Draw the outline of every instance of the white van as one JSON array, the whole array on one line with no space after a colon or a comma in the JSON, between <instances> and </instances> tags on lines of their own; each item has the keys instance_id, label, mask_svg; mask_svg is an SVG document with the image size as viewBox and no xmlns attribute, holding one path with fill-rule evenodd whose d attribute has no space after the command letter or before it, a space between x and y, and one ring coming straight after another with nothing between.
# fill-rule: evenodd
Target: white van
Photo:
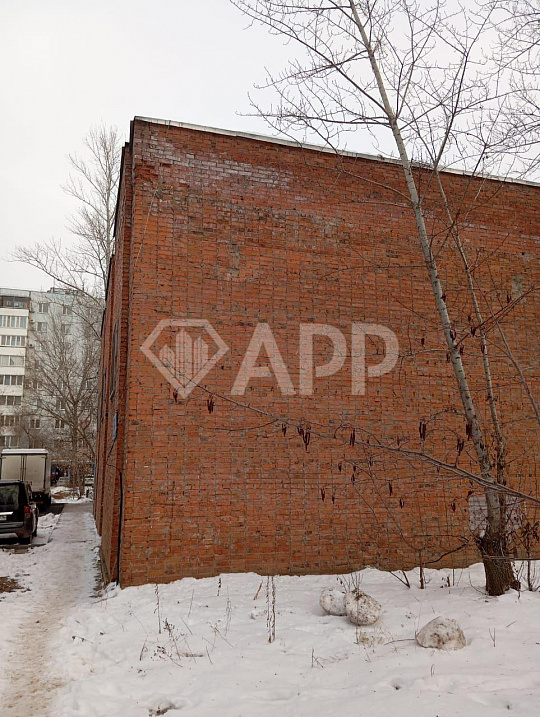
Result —
<instances>
[{"instance_id":1,"label":"white van","mask_svg":"<svg viewBox=\"0 0 540 717\"><path fill-rule=\"evenodd\" d=\"M0 481L21 481L30 483L34 500L47 508L51 503L51 488L50 475L51 463L49 454L46 449L3 449L0 455Z\"/></svg>"}]
</instances>

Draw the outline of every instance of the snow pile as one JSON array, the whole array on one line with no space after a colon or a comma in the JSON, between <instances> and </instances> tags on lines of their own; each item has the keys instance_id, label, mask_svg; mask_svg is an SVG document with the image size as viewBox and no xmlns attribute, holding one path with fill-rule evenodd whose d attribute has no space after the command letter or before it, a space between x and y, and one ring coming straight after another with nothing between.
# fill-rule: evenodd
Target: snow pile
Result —
<instances>
[{"instance_id":1,"label":"snow pile","mask_svg":"<svg viewBox=\"0 0 540 717\"><path fill-rule=\"evenodd\" d=\"M373 625L379 620L382 610L381 605L373 598L358 588L346 594L344 603L347 616L352 623L359 626Z\"/></svg>"},{"instance_id":2,"label":"snow pile","mask_svg":"<svg viewBox=\"0 0 540 717\"><path fill-rule=\"evenodd\" d=\"M361 572L362 589L382 606L382 614L375 625L357 628L347 618L328 615L319 604L322 588L339 587L335 576L275 577L275 606L266 579L254 574L234 574L200 580L186 579L165 585L108 590L101 599L78 605L65 620L55 643L54 675L67 685L58 696L54 714L72 717L148 716L162 714L186 717L325 717L335 714L345 717L362 714L372 717L458 717L490 717L534 714L540 697L540 593L511 592L499 598L487 598L483 591L483 569L480 565L464 571L426 571L427 589L419 590L417 572L410 572L411 590L389 574L370 569ZM437 616L458 620L467 637L467 647L453 652L421 648L414 638L423 625ZM275 616L275 641L270 642L272 616Z\"/></svg>"},{"instance_id":3,"label":"snow pile","mask_svg":"<svg viewBox=\"0 0 540 717\"><path fill-rule=\"evenodd\" d=\"M57 523L60 518L60 514L47 513L45 514L40 514L38 520L37 536L40 540L35 542L44 544L48 542Z\"/></svg>"},{"instance_id":4,"label":"snow pile","mask_svg":"<svg viewBox=\"0 0 540 717\"><path fill-rule=\"evenodd\" d=\"M465 635L456 621L451 619L438 617L434 619L427 624L417 633L416 638L418 644L425 648L430 648L450 650L463 649L466 645Z\"/></svg>"},{"instance_id":5,"label":"snow pile","mask_svg":"<svg viewBox=\"0 0 540 717\"><path fill-rule=\"evenodd\" d=\"M325 588L322 592L319 601L321 607L328 615L342 616L346 615L345 600L345 594L340 588Z\"/></svg>"},{"instance_id":6,"label":"snow pile","mask_svg":"<svg viewBox=\"0 0 540 717\"><path fill-rule=\"evenodd\" d=\"M83 504L92 502L92 498L79 495L78 490L64 486L53 486L51 490L52 503L76 503Z\"/></svg>"}]
</instances>

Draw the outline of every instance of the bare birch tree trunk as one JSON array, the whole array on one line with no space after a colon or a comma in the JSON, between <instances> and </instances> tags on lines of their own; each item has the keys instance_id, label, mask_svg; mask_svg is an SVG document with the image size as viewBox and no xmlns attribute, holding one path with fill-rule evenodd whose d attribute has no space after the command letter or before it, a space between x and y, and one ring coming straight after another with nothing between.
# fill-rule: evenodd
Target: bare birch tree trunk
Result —
<instances>
[{"instance_id":1,"label":"bare birch tree trunk","mask_svg":"<svg viewBox=\"0 0 540 717\"><path fill-rule=\"evenodd\" d=\"M390 101L370 39L358 13L355 0L349 0L352 13L366 50L399 155L414 214L418 236L446 343L451 364L470 431L482 477L486 481L495 485L496 480L479 419L473 401L461 354L455 339L456 335L448 309L435 258L426 226L422 204L415 180L411 163L399 125ZM482 555L486 576L486 589L489 595L502 595L515 581L512 565L507 552L504 502L499 491L486 487L484 490L487 508L487 521L485 533L477 539L477 543Z\"/></svg>"}]
</instances>

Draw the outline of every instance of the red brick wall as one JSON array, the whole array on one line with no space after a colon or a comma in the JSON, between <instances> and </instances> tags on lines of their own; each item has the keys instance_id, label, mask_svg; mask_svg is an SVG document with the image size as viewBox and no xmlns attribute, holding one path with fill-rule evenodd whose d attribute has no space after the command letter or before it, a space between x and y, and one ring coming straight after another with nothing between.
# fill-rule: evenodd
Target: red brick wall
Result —
<instances>
[{"instance_id":1,"label":"red brick wall","mask_svg":"<svg viewBox=\"0 0 540 717\"><path fill-rule=\"evenodd\" d=\"M122 185L119 193L115 233L121 240L117 241L115 254L110 265L107 293L107 302L103 320L102 336L100 405L98 431L98 466L94 507L97 528L102 537L102 564L108 577L115 580L118 576L118 563L120 518L123 507L123 463L126 392L127 337L130 299L130 240L132 221L132 190L130 166L132 159L129 145L124 148L122 164Z\"/></svg>"},{"instance_id":2,"label":"red brick wall","mask_svg":"<svg viewBox=\"0 0 540 717\"><path fill-rule=\"evenodd\" d=\"M399 166L360 157L337 158L331 154L253 139L135 120L125 154L118 214L116 256L112 267L104 325L103 374L110 374L112 331L119 325L119 367L113 394L102 390L96 515L103 538L103 559L110 576L116 578L119 543L121 581L125 585L234 571L269 573L340 572L367 564L398 568L428 562L458 548L469 534L467 496L477 487L387 452L350 444L350 432L419 449L419 422L427 421L426 449L453 463L458 440L467 436L428 284ZM443 175L453 208L459 207L462 235L481 290L484 312L504 310L513 297L539 284L539 187ZM314 396L281 396L274 379L255 379L234 405L229 392L257 322L270 324L294 384L298 388L298 323L323 323L338 327L349 340L352 321L383 324L396 332L400 342L400 362L390 374L369 381L366 396L350 396L350 359L336 376L316 379ZM186 400L175 400L172 388L139 348L161 319L208 319L231 349ZM538 432L522 387L494 329L490 334L499 408L508 438L508 478L515 488L537 492ZM478 339L469 335L470 304L462 272L450 241L444 241L443 223L425 174L417 176L428 197L428 221L437 249L449 307L464 335L464 356L480 411L487 415ZM538 390L538 305L533 291L503 319L504 331L533 388ZM282 430L283 420L311 425L312 435L307 451L295 426ZM473 470L471 442L466 440L458 465ZM369 362L380 362L382 346L376 340L368 344ZM328 344L315 343L316 364L329 360ZM460 562L477 558L469 547L445 559ZM114 412L119 411L119 436L111 438ZM213 392L213 413L206 405Z\"/></svg>"}]
</instances>

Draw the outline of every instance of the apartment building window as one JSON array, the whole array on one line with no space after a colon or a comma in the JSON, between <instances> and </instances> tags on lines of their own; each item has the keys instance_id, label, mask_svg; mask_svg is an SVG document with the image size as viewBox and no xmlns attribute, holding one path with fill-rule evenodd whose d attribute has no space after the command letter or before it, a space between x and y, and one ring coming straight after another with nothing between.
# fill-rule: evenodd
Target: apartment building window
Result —
<instances>
[{"instance_id":1,"label":"apartment building window","mask_svg":"<svg viewBox=\"0 0 540 717\"><path fill-rule=\"evenodd\" d=\"M60 419L55 419L55 428L58 429L64 429L66 426L65 421L64 421Z\"/></svg>"},{"instance_id":2,"label":"apartment building window","mask_svg":"<svg viewBox=\"0 0 540 717\"><path fill-rule=\"evenodd\" d=\"M27 379L26 383L27 387L31 390L37 390L39 389L41 385L38 379Z\"/></svg>"},{"instance_id":3,"label":"apartment building window","mask_svg":"<svg viewBox=\"0 0 540 717\"><path fill-rule=\"evenodd\" d=\"M26 343L26 337L18 335L0 335L0 345L2 346L21 347L25 347Z\"/></svg>"},{"instance_id":4,"label":"apartment building window","mask_svg":"<svg viewBox=\"0 0 540 717\"><path fill-rule=\"evenodd\" d=\"M73 310L71 306L62 305L62 311L63 315L69 315L69 316L73 314Z\"/></svg>"},{"instance_id":5,"label":"apartment building window","mask_svg":"<svg viewBox=\"0 0 540 717\"><path fill-rule=\"evenodd\" d=\"M19 367L24 366L24 356L13 356L0 354L0 366L6 367L10 366L11 367Z\"/></svg>"},{"instance_id":6,"label":"apartment building window","mask_svg":"<svg viewBox=\"0 0 540 717\"><path fill-rule=\"evenodd\" d=\"M24 377L21 375L11 375L0 375L0 385L9 386L22 386L24 383Z\"/></svg>"},{"instance_id":7,"label":"apartment building window","mask_svg":"<svg viewBox=\"0 0 540 717\"><path fill-rule=\"evenodd\" d=\"M0 327L5 328L10 328L27 329L27 317L22 316L4 315L0 315Z\"/></svg>"},{"instance_id":8,"label":"apartment building window","mask_svg":"<svg viewBox=\"0 0 540 717\"><path fill-rule=\"evenodd\" d=\"M39 303L38 306L38 313L47 314L49 313L49 303Z\"/></svg>"},{"instance_id":9,"label":"apartment building window","mask_svg":"<svg viewBox=\"0 0 540 717\"><path fill-rule=\"evenodd\" d=\"M61 331L63 335L68 335L70 334L70 330L71 328L69 324L62 324L61 327Z\"/></svg>"},{"instance_id":10,"label":"apartment building window","mask_svg":"<svg viewBox=\"0 0 540 717\"><path fill-rule=\"evenodd\" d=\"M37 332L45 334L48 330L48 326L46 322L37 322Z\"/></svg>"},{"instance_id":11,"label":"apartment building window","mask_svg":"<svg viewBox=\"0 0 540 717\"><path fill-rule=\"evenodd\" d=\"M0 415L0 427L12 427L20 425L20 416L16 415Z\"/></svg>"},{"instance_id":12,"label":"apartment building window","mask_svg":"<svg viewBox=\"0 0 540 717\"><path fill-rule=\"evenodd\" d=\"M9 308L22 309L28 309L29 305L29 298L17 297L10 296L10 297L5 296L0 298L0 306Z\"/></svg>"},{"instance_id":13,"label":"apartment building window","mask_svg":"<svg viewBox=\"0 0 540 717\"><path fill-rule=\"evenodd\" d=\"M5 395L0 395L0 406L6 405L9 406L21 406L21 396Z\"/></svg>"},{"instance_id":14,"label":"apartment building window","mask_svg":"<svg viewBox=\"0 0 540 717\"><path fill-rule=\"evenodd\" d=\"M35 429L40 429L41 427L41 420L38 418L31 418L29 422L30 426L30 428Z\"/></svg>"},{"instance_id":15,"label":"apartment building window","mask_svg":"<svg viewBox=\"0 0 540 717\"><path fill-rule=\"evenodd\" d=\"M56 409L64 411L66 408L66 402L65 400L58 397L56 400Z\"/></svg>"},{"instance_id":16,"label":"apartment building window","mask_svg":"<svg viewBox=\"0 0 540 717\"><path fill-rule=\"evenodd\" d=\"M9 448L19 448L19 436L12 436L8 435L6 436L0 436L0 447Z\"/></svg>"}]
</instances>

